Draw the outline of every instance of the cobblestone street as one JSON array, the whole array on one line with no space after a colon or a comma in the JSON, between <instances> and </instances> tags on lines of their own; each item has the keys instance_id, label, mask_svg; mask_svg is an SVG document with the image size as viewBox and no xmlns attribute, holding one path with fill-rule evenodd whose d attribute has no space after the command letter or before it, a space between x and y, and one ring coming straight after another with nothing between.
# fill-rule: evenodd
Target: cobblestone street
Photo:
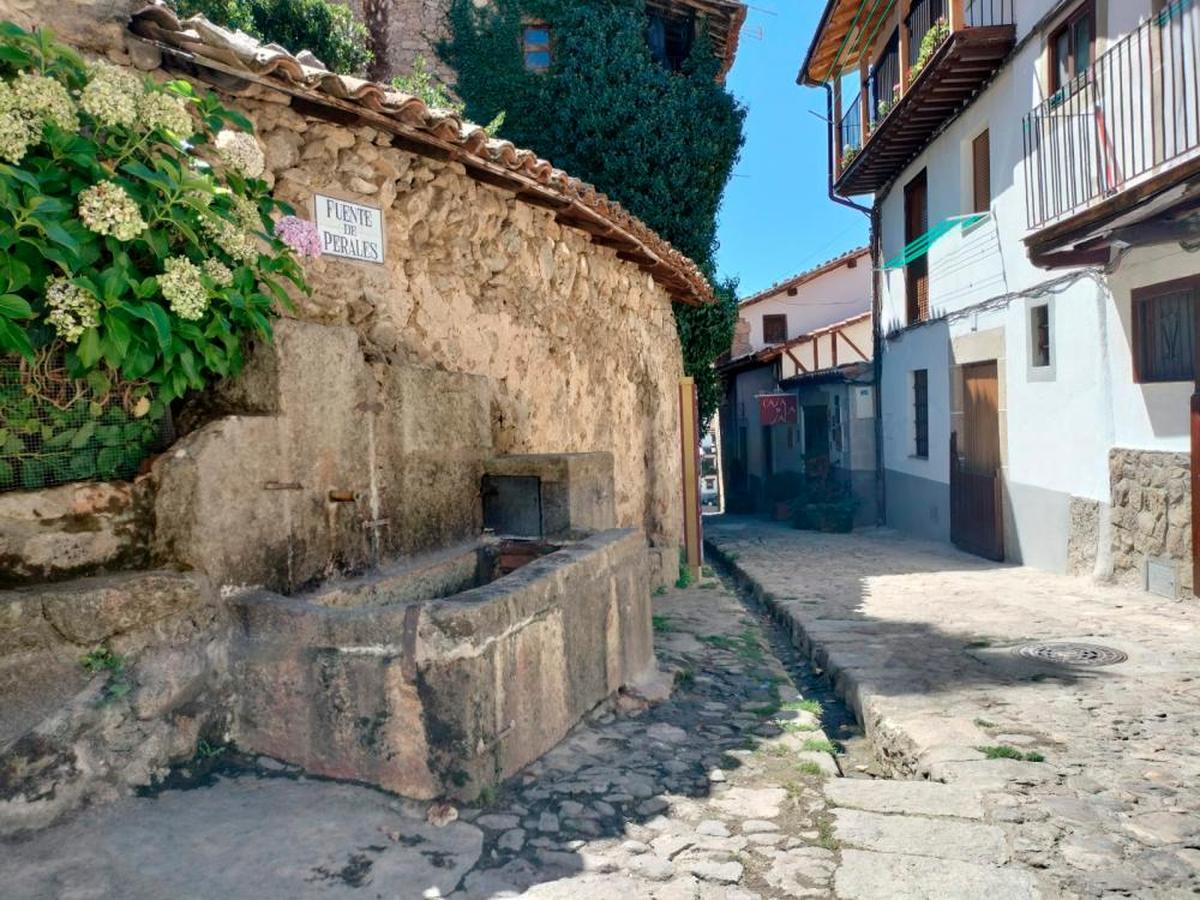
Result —
<instances>
[{"instance_id":1,"label":"cobblestone street","mask_svg":"<svg viewBox=\"0 0 1200 900\"><path fill-rule=\"evenodd\" d=\"M1200 652L1195 641L1200 615L1194 605L1022 568L992 564L941 545L908 539L886 530L827 536L748 519L710 522L705 537L791 628L797 641L858 711L878 760L897 775L933 778L982 799L981 817L1004 834L995 852L1011 856L1006 872L1022 868L1037 875L1044 897L1183 897L1200 890L1200 712ZM834 833L842 844L843 876L856 846L883 849L890 835L882 828L870 833L839 813ZM930 825L910 826L894 840L916 856L939 844ZM1046 642L1052 651L1070 643L1089 646L1071 663L1046 655ZM927 896L963 896L958 890L940 893L926 881ZM897 804L897 810L921 814L914 804ZM1098 655L1110 665L1085 665Z\"/></svg>"},{"instance_id":2,"label":"cobblestone street","mask_svg":"<svg viewBox=\"0 0 1200 900\"><path fill-rule=\"evenodd\" d=\"M310 779L272 759L231 756L206 775L183 773L164 791L98 808L3 849L0 878L10 896L35 898L164 897L576 898L583 892L597 898L889 898L1178 897L1194 895L1198 859L1195 654L1186 640L1198 617L1187 607L1013 568L998 567L884 532L828 537L742 520L711 524L707 534L750 595L758 591L766 605L743 600L714 576L655 598L655 649L674 694L655 706L630 696L598 709L561 744L480 805L448 812L354 785ZM1119 665L1088 669L1015 657L1011 646L1048 637L1114 645L1130 657ZM859 709L868 730L863 737L830 684Z\"/></svg>"}]
</instances>

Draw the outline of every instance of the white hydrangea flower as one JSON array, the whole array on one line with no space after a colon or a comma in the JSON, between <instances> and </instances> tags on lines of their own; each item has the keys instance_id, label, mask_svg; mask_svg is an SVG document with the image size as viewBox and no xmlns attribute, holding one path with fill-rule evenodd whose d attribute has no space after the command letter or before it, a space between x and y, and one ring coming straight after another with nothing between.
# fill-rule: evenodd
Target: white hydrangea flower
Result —
<instances>
[{"instance_id":1,"label":"white hydrangea flower","mask_svg":"<svg viewBox=\"0 0 1200 900\"><path fill-rule=\"evenodd\" d=\"M195 125L185 102L179 97L159 91L149 91L137 103L138 124L147 130L160 129L181 138L191 137L195 130Z\"/></svg>"},{"instance_id":2,"label":"white hydrangea flower","mask_svg":"<svg viewBox=\"0 0 1200 900\"><path fill-rule=\"evenodd\" d=\"M132 126L137 120L139 102L145 94L145 86L141 77L124 69L102 62L91 69L89 82L82 92L79 105L102 125L107 127Z\"/></svg>"},{"instance_id":3,"label":"white hydrangea flower","mask_svg":"<svg viewBox=\"0 0 1200 900\"><path fill-rule=\"evenodd\" d=\"M45 299L49 310L47 320L55 329L60 338L69 343L77 343L86 329L99 326L99 302L95 296L63 277L56 277L47 282Z\"/></svg>"},{"instance_id":4,"label":"white hydrangea flower","mask_svg":"<svg viewBox=\"0 0 1200 900\"><path fill-rule=\"evenodd\" d=\"M202 317L208 306L208 293L201 279L201 269L185 257L170 257L164 261L165 273L157 277L158 285L164 298L169 302L171 310L182 319L196 320Z\"/></svg>"},{"instance_id":5,"label":"white hydrangea flower","mask_svg":"<svg viewBox=\"0 0 1200 900\"><path fill-rule=\"evenodd\" d=\"M101 182L81 192L79 196L79 214L86 227L98 234L115 236L118 240L127 241L136 237L147 227L137 204L120 185L113 182Z\"/></svg>"},{"instance_id":6,"label":"white hydrangea flower","mask_svg":"<svg viewBox=\"0 0 1200 900\"><path fill-rule=\"evenodd\" d=\"M231 270L218 259L210 257L204 260L202 267L204 272L213 282L222 287L231 285L233 280L233 275Z\"/></svg>"},{"instance_id":7,"label":"white hydrangea flower","mask_svg":"<svg viewBox=\"0 0 1200 900\"><path fill-rule=\"evenodd\" d=\"M235 260L248 263L256 262L258 255L258 243L252 234L238 227L231 222L214 214L201 217L201 229L226 253Z\"/></svg>"},{"instance_id":8,"label":"white hydrangea flower","mask_svg":"<svg viewBox=\"0 0 1200 900\"><path fill-rule=\"evenodd\" d=\"M21 72L12 85L13 98L17 109L29 118L53 124L67 131L73 132L78 129L78 120L76 108L65 85L55 79L39 75Z\"/></svg>"},{"instance_id":9,"label":"white hydrangea flower","mask_svg":"<svg viewBox=\"0 0 1200 900\"><path fill-rule=\"evenodd\" d=\"M246 177L257 178L263 174L265 167L265 157L257 141L253 135L243 132L223 130L215 137L215 146L221 158L228 166Z\"/></svg>"},{"instance_id":10,"label":"white hydrangea flower","mask_svg":"<svg viewBox=\"0 0 1200 900\"><path fill-rule=\"evenodd\" d=\"M233 193L233 212L239 224L248 232L255 233L263 231L263 221L257 205L252 200Z\"/></svg>"},{"instance_id":11,"label":"white hydrangea flower","mask_svg":"<svg viewBox=\"0 0 1200 900\"><path fill-rule=\"evenodd\" d=\"M0 158L15 165L21 161L30 145L34 142L37 136L34 127L25 117L14 111L0 112ZM0 83L0 88L8 87Z\"/></svg>"}]
</instances>

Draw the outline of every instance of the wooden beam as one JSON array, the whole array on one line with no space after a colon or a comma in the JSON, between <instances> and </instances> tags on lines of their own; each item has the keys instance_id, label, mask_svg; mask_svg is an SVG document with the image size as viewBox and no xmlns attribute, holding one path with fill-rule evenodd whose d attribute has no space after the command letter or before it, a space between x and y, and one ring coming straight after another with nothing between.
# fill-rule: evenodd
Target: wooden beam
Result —
<instances>
[{"instance_id":1,"label":"wooden beam","mask_svg":"<svg viewBox=\"0 0 1200 900\"><path fill-rule=\"evenodd\" d=\"M848 345L865 361L870 362L869 357L843 332L839 332Z\"/></svg>"},{"instance_id":2,"label":"wooden beam","mask_svg":"<svg viewBox=\"0 0 1200 900\"><path fill-rule=\"evenodd\" d=\"M807 374L809 371L792 352L790 347L785 347L784 352L793 362L800 373Z\"/></svg>"}]
</instances>

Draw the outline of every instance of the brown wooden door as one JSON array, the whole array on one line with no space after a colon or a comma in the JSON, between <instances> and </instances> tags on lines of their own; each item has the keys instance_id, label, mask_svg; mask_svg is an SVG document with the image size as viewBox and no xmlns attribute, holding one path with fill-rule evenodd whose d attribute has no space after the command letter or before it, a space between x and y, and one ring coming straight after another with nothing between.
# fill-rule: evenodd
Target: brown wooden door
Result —
<instances>
[{"instance_id":1,"label":"brown wooden door","mask_svg":"<svg viewBox=\"0 0 1200 900\"><path fill-rule=\"evenodd\" d=\"M906 246L928 232L928 193L926 172L924 170L905 186L905 238ZM927 319L929 314L928 299L928 254L924 253L907 265L905 271L908 325Z\"/></svg>"},{"instance_id":2,"label":"brown wooden door","mask_svg":"<svg viewBox=\"0 0 1200 900\"><path fill-rule=\"evenodd\" d=\"M998 403L998 369L995 361L964 366L962 370L964 409L962 434L952 434L950 450L951 500L951 532L954 543L966 551L995 560L1004 559L1003 536L1002 491Z\"/></svg>"}]
</instances>

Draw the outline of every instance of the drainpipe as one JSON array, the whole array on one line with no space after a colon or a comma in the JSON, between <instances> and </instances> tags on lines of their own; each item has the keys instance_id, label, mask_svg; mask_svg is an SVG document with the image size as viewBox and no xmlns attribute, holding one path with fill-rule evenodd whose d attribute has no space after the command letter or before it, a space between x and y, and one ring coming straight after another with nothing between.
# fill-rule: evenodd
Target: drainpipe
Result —
<instances>
[{"instance_id":1,"label":"drainpipe","mask_svg":"<svg viewBox=\"0 0 1200 900\"><path fill-rule=\"evenodd\" d=\"M877 524L883 525L886 519L884 482L882 419L882 333L880 316L881 312L881 241L880 216L877 204L867 207L837 195L835 191L835 143L837 136L835 132L833 87L827 81L824 85L827 96L827 121L829 125L828 157L828 196L833 202L861 212L870 218L870 241L872 268L872 296L874 403L875 420L874 425L875 439Z\"/></svg>"}]
</instances>

